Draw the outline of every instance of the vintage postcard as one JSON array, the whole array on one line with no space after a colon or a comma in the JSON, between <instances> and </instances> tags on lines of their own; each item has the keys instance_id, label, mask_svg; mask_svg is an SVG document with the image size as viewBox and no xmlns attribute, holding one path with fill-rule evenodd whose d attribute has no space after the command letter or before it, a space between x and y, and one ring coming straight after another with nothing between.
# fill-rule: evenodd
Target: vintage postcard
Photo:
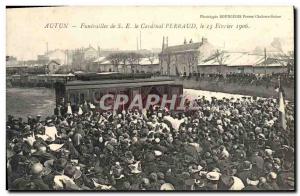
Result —
<instances>
[{"instance_id":1,"label":"vintage postcard","mask_svg":"<svg viewBox=\"0 0 300 196\"><path fill-rule=\"evenodd\" d=\"M22 7L6 6L6 168L7 190L13 191L38 190L71 191L238 191L295 191L295 109L294 6L188 6L184 7L160 6L92 6Z\"/></svg>"}]
</instances>

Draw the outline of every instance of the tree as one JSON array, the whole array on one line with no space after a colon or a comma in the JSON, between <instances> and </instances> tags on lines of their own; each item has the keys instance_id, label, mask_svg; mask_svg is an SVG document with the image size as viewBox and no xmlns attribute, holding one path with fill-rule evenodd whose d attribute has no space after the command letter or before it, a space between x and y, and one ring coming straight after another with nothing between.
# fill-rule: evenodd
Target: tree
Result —
<instances>
[{"instance_id":1,"label":"tree","mask_svg":"<svg viewBox=\"0 0 300 196\"><path fill-rule=\"evenodd\" d=\"M188 65L189 69L189 75L191 75L193 71L195 71L192 67L197 61L198 57L197 59L196 52L189 52L184 56L186 57L186 61Z\"/></svg>"},{"instance_id":2,"label":"tree","mask_svg":"<svg viewBox=\"0 0 300 196\"><path fill-rule=\"evenodd\" d=\"M122 55L119 53L112 53L107 56L107 60L111 62L115 67L116 65L117 71L119 71L118 67L120 64L122 60Z\"/></svg>"},{"instance_id":3,"label":"tree","mask_svg":"<svg viewBox=\"0 0 300 196\"><path fill-rule=\"evenodd\" d=\"M146 57L149 61L151 64L152 65L153 64L155 59L157 58L154 53L150 53L146 55Z\"/></svg>"},{"instance_id":4,"label":"tree","mask_svg":"<svg viewBox=\"0 0 300 196\"><path fill-rule=\"evenodd\" d=\"M138 65L140 61L140 60L143 56L139 53L133 52L128 52L130 53L125 53L125 57L127 58L127 61L131 67L132 72L136 72L137 70L137 66L135 65Z\"/></svg>"},{"instance_id":5,"label":"tree","mask_svg":"<svg viewBox=\"0 0 300 196\"><path fill-rule=\"evenodd\" d=\"M220 65L224 65L228 57L228 55L226 55L224 51L215 50L217 51L213 54L214 62L216 62Z\"/></svg>"},{"instance_id":6,"label":"tree","mask_svg":"<svg viewBox=\"0 0 300 196\"><path fill-rule=\"evenodd\" d=\"M135 52L117 52L119 53L114 53L110 54L107 58L113 65L118 66L121 64L125 67L126 65L130 65L133 70L133 66L137 65L142 57L144 57L140 54Z\"/></svg>"},{"instance_id":7,"label":"tree","mask_svg":"<svg viewBox=\"0 0 300 196\"><path fill-rule=\"evenodd\" d=\"M72 65L74 70L82 70L82 67L85 63L84 54L83 49L76 49L73 54L72 57Z\"/></svg>"}]
</instances>

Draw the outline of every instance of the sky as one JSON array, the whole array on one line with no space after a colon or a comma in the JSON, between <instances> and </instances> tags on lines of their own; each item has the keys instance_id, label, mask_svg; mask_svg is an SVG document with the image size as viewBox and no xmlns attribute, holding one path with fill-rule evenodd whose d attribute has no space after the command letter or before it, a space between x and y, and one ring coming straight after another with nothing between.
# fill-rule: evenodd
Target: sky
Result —
<instances>
[{"instance_id":1,"label":"sky","mask_svg":"<svg viewBox=\"0 0 300 196\"><path fill-rule=\"evenodd\" d=\"M71 49L90 46L104 48L117 48L127 50L133 50L137 48L137 38L141 32L142 49L162 48L162 36L168 36L169 46L172 45L182 44L185 37L188 41L192 38L194 42L201 41L202 36L207 38L209 42L216 46L225 47L226 50L235 51L246 51L253 50L256 46L263 47L268 46L276 38L282 40L283 50L292 50L294 37L294 20L292 7L215 7L144 7L140 6L132 7L55 7L33 8L6 9L6 47L7 55L15 56L20 60L36 59L37 55L45 53L47 44L49 50L58 49ZM108 25L121 23L124 27L128 22L132 26L136 24L158 25L163 24L164 28L147 29L135 28L124 29L98 28L79 28L83 23L89 25L94 24L104 24ZM197 24L197 29L171 28L166 28L166 24L188 24ZM68 24L68 28L44 28L50 23L61 23ZM234 15L241 15L243 18L220 18L220 15ZM256 18L257 15L271 16L269 15L277 16L277 18ZM214 28L221 25L233 25L232 28ZM236 29L237 24L249 28ZM206 28L212 25L212 29ZM255 16L251 18L245 16ZM203 24L204 28L199 27ZM211 19L217 16L218 18Z\"/></svg>"}]
</instances>

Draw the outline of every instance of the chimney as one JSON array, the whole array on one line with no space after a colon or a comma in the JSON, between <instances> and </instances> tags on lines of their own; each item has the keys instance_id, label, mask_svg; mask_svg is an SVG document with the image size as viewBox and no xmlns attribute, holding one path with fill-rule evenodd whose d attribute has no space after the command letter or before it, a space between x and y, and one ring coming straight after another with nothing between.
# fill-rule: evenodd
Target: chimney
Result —
<instances>
[{"instance_id":1,"label":"chimney","mask_svg":"<svg viewBox=\"0 0 300 196\"><path fill-rule=\"evenodd\" d=\"M98 48L98 57L100 57L100 47L99 44L97 50Z\"/></svg>"},{"instance_id":2,"label":"chimney","mask_svg":"<svg viewBox=\"0 0 300 196\"><path fill-rule=\"evenodd\" d=\"M142 48L142 39L141 30L140 33L140 45L139 49L141 50Z\"/></svg>"},{"instance_id":3,"label":"chimney","mask_svg":"<svg viewBox=\"0 0 300 196\"><path fill-rule=\"evenodd\" d=\"M266 47L265 49L264 47L264 58L266 64L267 56Z\"/></svg>"},{"instance_id":4,"label":"chimney","mask_svg":"<svg viewBox=\"0 0 300 196\"><path fill-rule=\"evenodd\" d=\"M165 37L163 35L162 47L162 51L164 51L165 47Z\"/></svg>"},{"instance_id":5,"label":"chimney","mask_svg":"<svg viewBox=\"0 0 300 196\"><path fill-rule=\"evenodd\" d=\"M166 47L168 47L168 35L166 38Z\"/></svg>"}]
</instances>

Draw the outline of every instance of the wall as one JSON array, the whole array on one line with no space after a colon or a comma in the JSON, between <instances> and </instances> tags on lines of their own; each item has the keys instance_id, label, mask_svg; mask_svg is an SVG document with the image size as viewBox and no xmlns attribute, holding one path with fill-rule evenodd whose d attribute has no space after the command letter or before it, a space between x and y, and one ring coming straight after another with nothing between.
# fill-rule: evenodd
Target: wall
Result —
<instances>
[{"instance_id":1,"label":"wall","mask_svg":"<svg viewBox=\"0 0 300 196\"><path fill-rule=\"evenodd\" d=\"M200 65L202 66L198 66L197 69L198 73L212 74L213 73L227 73L228 71L227 72L227 67L223 65Z\"/></svg>"},{"instance_id":2,"label":"wall","mask_svg":"<svg viewBox=\"0 0 300 196\"><path fill-rule=\"evenodd\" d=\"M149 73L153 73L160 72L160 66L157 64L151 64L153 65L149 64L151 65L139 65L137 66L137 70L140 72Z\"/></svg>"},{"instance_id":3,"label":"wall","mask_svg":"<svg viewBox=\"0 0 300 196\"><path fill-rule=\"evenodd\" d=\"M254 66L256 67L250 66L235 66L215 65L199 65L197 69L198 71L198 73L204 73L209 74L216 73L220 73L224 74L229 73L248 73L263 74L268 73L266 74L279 73L287 73L287 67L275 66L268 66L266 70L265 67L261 66Z\"/></svg>"},{"instance_id":4,"label":"wall","mask_svg":"<svg viewBox=\"0 0 300 196\"><path fill-rule=\"evenodd\" d=\"M99 64L93 63L89 65L88 66L88 70L92 72L111 72L116 71L116 66L108 64Z\"/></svg>"},{"instance_id":5,"label":"wall","mask_svg":"<svg viewBox=\"0 0 300 196\"><path fill-rule=\"evenodd\" d=\"M275 86L270 86L268 87L260 85L261 86L251 85L244 85L233 83L227 83L223 81L215 82L217 81L211 81L205 80L197 81L193 79L188 80L176 79L179 83L183 84L183 88L194 89L205 90L209 91L220 92L236 94L247 95L261 97L270 97L277 98L278 94L275 90ZM291 87L284 87L285 94L287 99L291 101L294 101L294 88L293 86Z\"/></svg>"},{"instance_id":6,"label":"wall","mask_svg":"<svg viewBox=\"0 0 300 196\"><path fill-rule=\"evenodd\" d=\"M176 72L178 71L179 74L182 75L185 73L188 75L197 69L195 65L197 64L197 53L193 51L193 52L174 53L168 54L162 54L161 57L160 61L162 70L161 70L163 75L168 74L166 73L170 72L170 75L176 75ZM168 62L169 64L169 69L171 70L168 70ZM177 70L176 69L177 66Z\"/></svg>"}]
</instances>

